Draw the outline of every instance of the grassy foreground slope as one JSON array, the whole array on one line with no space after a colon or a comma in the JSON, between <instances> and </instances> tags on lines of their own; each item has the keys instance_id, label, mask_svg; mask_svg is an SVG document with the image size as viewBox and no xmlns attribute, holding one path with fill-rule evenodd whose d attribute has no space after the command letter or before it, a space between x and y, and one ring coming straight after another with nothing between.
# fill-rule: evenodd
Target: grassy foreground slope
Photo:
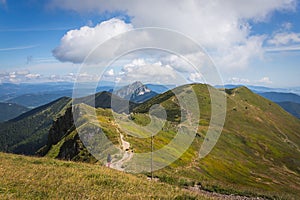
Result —
<instances>
[{"instance_id":1,"label":"grassy foreground slope","mask_svg":"<svg viewBox=\"0 0 300 200\"><path fill-rule=\"evenodd\" d=\"M1 179L0 184L0 199L104 199L192 199L209 199L203 196L196 195L167 184L148 181L145 176L140 175L136 176L123 173L102 166L83 163L79 163L63 161L46 158L36 158L10 154L0 153L0 175Z\"/></svg>"}]
</instances>

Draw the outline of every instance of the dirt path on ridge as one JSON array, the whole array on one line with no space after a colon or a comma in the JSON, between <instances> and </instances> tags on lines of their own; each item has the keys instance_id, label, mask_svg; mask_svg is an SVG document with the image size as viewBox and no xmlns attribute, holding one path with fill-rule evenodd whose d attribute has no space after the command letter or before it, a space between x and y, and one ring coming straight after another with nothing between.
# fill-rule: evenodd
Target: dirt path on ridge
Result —
<instances>
[{"instance_id":1,"label":"dirt path on ridge","mask_svg":"<svg viewBox=\"0 0 300 200\"><path fill-rule=\"evenodd\" d=\"M124 135L120 132L118 128L117 127L117 131L120 135L120 137L123 153L123 157L115 162L113 161L111 164L111 168L121 171L124 171L123 164L127 162L132 159L133 155L133 153L130 149L130 143L124 140ZM114 123L115 126L119 126L118 125Z\"/></svg>"}]
</instances>

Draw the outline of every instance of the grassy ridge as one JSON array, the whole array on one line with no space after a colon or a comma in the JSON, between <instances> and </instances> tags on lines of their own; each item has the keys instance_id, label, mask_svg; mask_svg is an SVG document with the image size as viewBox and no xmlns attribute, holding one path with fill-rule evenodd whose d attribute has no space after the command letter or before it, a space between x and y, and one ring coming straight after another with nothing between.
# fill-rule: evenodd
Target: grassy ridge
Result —
<instances>
[{"instance_id":1,"label":"grassy ridge","mask_svg":"<svg viewBox=\"0 0 300 200\"><path fill-rule=\"evenodd\" d=\"M194 89L199 100L199 106L201 111L201 115L197 137L190 149L169 167L155 172L157 177L169 183L180 185L182 184L187 185L197 183L207 190L231 194L233 193L251 196L261 196L271 198L297 199L300 194L300 153L299 149L300 145L300 121L286 112L276 104L253 93L245 87L238 88L230 90L226 90L227 96L227 115L223 131L218 142L210 154L203 159L199 160L197 154L205 136L206 131L209 124L209 116L211 115L209 95L206 85L193 85ZM153 104L168 104L173 97L169 94L165 93L154 98L138 107L135 111L145 112ZM133 141L129 137L128 141Z\"/></svg>"},{"instance_id":2,"label":"grassy ridge","mask_svg":"<svg viewBox=\"0 0 300 200\"><path fill-rule=\"evenodd\" d=\"M210 199L204 196L196 195L167 184L148 181L145 176L141 175L136 176L127 174L121 172L97 165L88 164L63 161L46 158L36 158L10 154L0 153L0 175L1 179L0 184L0 199Z\"/></svg>"}]
</instances>

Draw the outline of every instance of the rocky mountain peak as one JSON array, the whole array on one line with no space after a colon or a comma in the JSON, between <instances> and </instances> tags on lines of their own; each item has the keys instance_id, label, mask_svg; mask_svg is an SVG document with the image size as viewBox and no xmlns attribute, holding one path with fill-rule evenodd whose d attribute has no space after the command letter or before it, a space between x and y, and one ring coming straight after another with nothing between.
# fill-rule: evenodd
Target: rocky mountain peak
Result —
<instances>
[{"instance_id":1,"label":"rocky mountain peak","mask_svg":"<svg viewBox=\"0 0 300 200\"><path fill-rule=\"evenodd\" d=\"M125 86L118 90L113 93L115 94L122 98L129 100L131 100L138 96L144 95L151 92L152 91L139 81L137 81L129 85Z\"/></svg>"}]
</instances>

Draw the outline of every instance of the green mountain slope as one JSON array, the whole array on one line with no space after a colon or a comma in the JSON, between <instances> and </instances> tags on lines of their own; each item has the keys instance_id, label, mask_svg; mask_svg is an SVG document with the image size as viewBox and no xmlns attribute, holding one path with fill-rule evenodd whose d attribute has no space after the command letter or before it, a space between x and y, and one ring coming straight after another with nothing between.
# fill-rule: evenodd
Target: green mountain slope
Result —
<instances>
[{"instance_id":1,"label":"green mountain slope","mask_svg":"<svg viewBox=\"0 0 300 200\"><path fill-rule=\"evenodd\" d=\"M194 181L200 180L202 186L212 190L227 190L230 194L236 190L248 194L252 193L282 196L286 198L294 198L300 195L300 162L300 153L299 149L300 145L300 121L289 114L276 104L253 93L245 87L235 89L227 90L227 116L222 134L218 142L211 153L205 158L200 160L194 157L191 164L185 163L190 167L186 168L180 160L174 163L174 167L179 171L175 177L185 176ZM199 143L203 142L204 134L207 128L209 122L210 110L199 100L200 109L202 113L199 126L199 137L191 148L197 151ZM205 89L203 85L195 85L194 88L197 92L199 99L207 97L208 92ZM170 173L166 170L160 171L157 176L163 176L167 173L174 177L174 174ZM188 154L181 159L183 160Z\"/></svg>"},{"instance_id":2,"label":"green mountain slope","mask_svg":"<svg viewBox=\"0 0 300 200\"><path fill-rule=\"evenodd\" d=\"M64 113L64 107L71 102L71 98L62 98L55 101L27 112L8 122L0 124L0 151L4 151L23 154L33 154L40 148L46 144L49 130L52 125L54 119L56 119L59 115Z\"/></svg>"},{"instance_id":3,"label":"green mountain slope","mask_svg":"<svg viewBox=\"0 0 300 200\"><path fill-rule=\"evenodd\" d=\"M189 192L167 184L147 180L146 176L140 175L136 176L115 171L106 167L95 165L55 160L47 158L37 158L8 154L0 153L0 174L1 178L0 185L0 199L104 199L102 200L111 199L212 199L206 196Z\"/></svg>"},{"instance_id":4,"label":"green mountain slope","mask_svg":"<svg viewBox=\"0 0 300 200\"><path fill-rule=\"evenodd\" d=\"M74 104L77 104L84 103L90 106L97 108L111 108L113 104L113 110L116 112L120 113L124 112L128 113L136 104L134 103L119 97L109 92L104 91L102 92L97 93L94 95L92 95L80 98L74 100ZM125 110L128 106L129 104L129 110Z\"/></svg>"},{"instance_id":5,"label":"green mountain slope","mask_svg":"<svg viewBox=\"0 0 300 200\"><path fill-rule=\"evenodd\" d=\"M29 109L26 107L13 103L0 103L0 111L1 109L0 116L0 122L7 121L16 117L23 113L27 112Z\"/></svg>"},{"instance_id":6,"label":"green mountain slope","mask_svg":"<svg viewBox=\"0 0 300 200\"><path fill-rule=\"evenodd\" d=\"M167 174L175 180L181 177L187 177L193 181L200 181L203 187L214 190L223 190L231 193L235 190L242 191L247 194L254 193L268 194L270 196L275 195L294 198L300 195L300 121L289 114L276 104L253 93L248 89L243 87L230 90L226 90L227 94L227 116L222 134L218 142L211 153L205 158L200 160L195 156L202 142L210 120L210 105L209 94L205 85L193 85L194 89L198 95L201 117L199 126L198 137L192 146L183 157L174 163L172 167L157 172L157 176L163 177ZM134 109L135 112L147 112L151 105L158 104L166 105L166 109L171 111L170 120L176 120L173 116L176 111L172 110L175 106L171 106L174 102L174 97L169 92L154 98ZM194 157L190 157L189 162L184 161L194 152ZM174 169L178 172L174 175Z\"/></svg>"},{"instance_id":7,"label":"green mountain slope","mask_svg":"<svg viewBox=\"0 0 300 200\"><path fill-rule=\"evenodd\" d=\"M239 194L272 198L279 198L296 199L300 194L300 121L285 111L278 105L260 96L253 93L245 87L237 88L223 91L211 88L216 93L222 95L226 92L227 104L225 125L221 135L216 145L210 154L203 159L199 159L198 153L205 136L210 121L211 107L210 94L206 85L195 84L177 88L178 93L184 93L186 87L192 87L197 96L201 114L198 131L192 145L180 158L169 166L154 173L161 181L179 185L195 185L206 190L232 194ZM154 151L166 145L175 137L181 115L180 107L172 91L168 91L149 100L133 109L134 113L129 117L125 114L117 114L108 109L97 109L97 118L88 114L89 106L80 105L88 112L80 119L83 126L99 126L118 149L122 150L122 143L120 139L120 134L124 136L125 140L130 143L130 149L135 153L149 152L151 148L150 138L139 138L125 133L124 128L138 137L148 133L139 131L136 125L119 124L121 128L117 125L116 117L131 120L137 124L146 125L151 121L147 114L152 105L159 104L166 109L168 121L164 124L163 129L154 136ZM90 161L88 153L82 144L75 129L71 126L63 135L57 143L52 145L47 155L51 157ZM62 152L67 152L70 146L77 150L76 154L67 156ZM133 159L124 164L129 167ZM156 118L158 124L160 119ZM119 161L116 157L115 162Z\"/></svg>"},{"instance_id":8,"label":"green mountain slope","mask_svg":"<svg viewBox=\"0 0 300 200\"><path fill-rule=\"evenodd\" d=\"M262 190L271 194L281 193L295 197L299 195L300 171L299 165L300 157L300 153L299 149L300 145L300 121L289 114L276 104L259 96L254 94L247 88L243 87L229 91L227 113L227 117L222 135L216 146L210 155L198 162L199 169L203 171L206 176L227 184L231 184L236 185L240 188L251 187L255 190Z\"/></svg>"}]
</instances>

